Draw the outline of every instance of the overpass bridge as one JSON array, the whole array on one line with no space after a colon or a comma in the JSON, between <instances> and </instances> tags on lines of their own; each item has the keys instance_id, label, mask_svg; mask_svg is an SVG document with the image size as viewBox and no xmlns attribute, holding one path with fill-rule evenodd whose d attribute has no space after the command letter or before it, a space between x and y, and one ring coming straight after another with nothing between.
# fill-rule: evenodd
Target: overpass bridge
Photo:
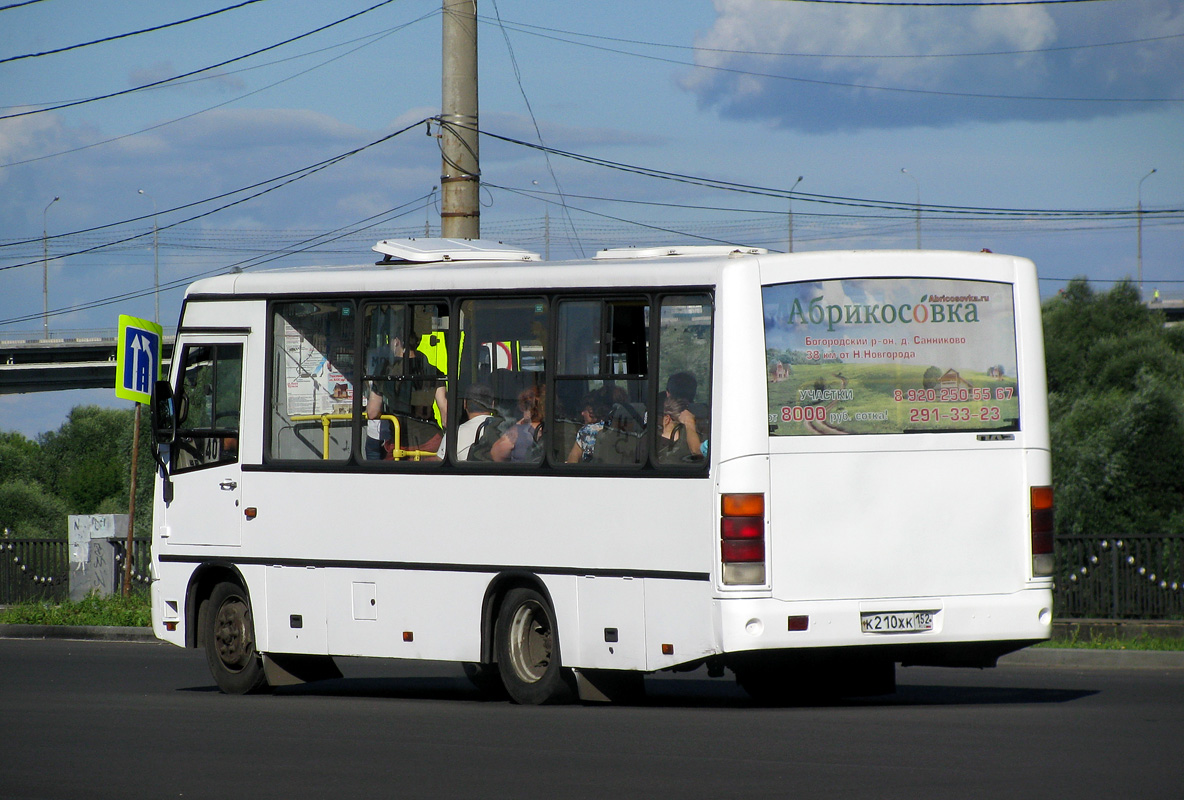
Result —
<instances>
[{"instance_id":1,"label":"overpass bridge","mask_svg":"<svg viewBox=\"0 0 1184 800\"><path fill-rule=\"evenodd\" d=\"M0 394L8 394L95 388L115 388L117 356L117 330L70 330L53 333L47 338L42 332L27 333L0 330ZM162 356L166 369L172 353L176 332L166 331L162 343Z\"/></svg>"},{"instance_id":2,"label":"overpass bridge","mask_svg":"<svg viewBox=\"0 0 1184 800\"><path fill-rule=\"evenodd\" d=\"M1165 316L1167 324L1175 324L1184 321L1184 298L1174 298L1157 298L1144 302L1149 309L1161 311Z\"/></svg>"}]
</instances>

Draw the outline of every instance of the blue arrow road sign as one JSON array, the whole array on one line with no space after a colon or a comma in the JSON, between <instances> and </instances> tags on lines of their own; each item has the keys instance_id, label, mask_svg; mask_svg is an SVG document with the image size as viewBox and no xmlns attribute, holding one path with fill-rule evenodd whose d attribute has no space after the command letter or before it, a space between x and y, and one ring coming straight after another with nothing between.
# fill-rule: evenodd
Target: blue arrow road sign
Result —
<instances>
[{"instance_id":1,"label":"blue arrow road sign","mask_svg":"<svg viewBox=\"0 0 1184 800\"><path fill-rule=\"evenodd\" d=\"M117 359L117 371L116 396L142 403L150 402L153 385L160 374L162 327L154 323L125 315L119 315L119 347Z\"/></svg>"}]
</instances>

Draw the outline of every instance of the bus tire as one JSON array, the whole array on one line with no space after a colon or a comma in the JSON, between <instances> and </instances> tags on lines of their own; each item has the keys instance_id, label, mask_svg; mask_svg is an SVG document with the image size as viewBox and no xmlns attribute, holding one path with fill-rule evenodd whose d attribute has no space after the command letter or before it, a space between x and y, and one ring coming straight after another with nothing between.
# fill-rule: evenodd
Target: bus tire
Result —
<instances>
[{"instance_id":1,"label":"bus tire","mask_svg":"<svg viewBox=\"0 0 1184 800\"><path fill-rule=\"evenodd\" d=\"M208 665L218 687L226 694L245 694L258 692L268 688L261 657L255 648L253 617L247 592L236 583L223 582L215 585L208 602L208 610L204 616L208 627L202 632Z\"/></svg>"},{"instance_id":2,"label":"bus tire","mask_svg":"<svg viewBox=\"0 0 1184 800\"><path fill-rule=\"evenodd\" d=\"M537 591L527 588L515 588L508 592L501 604L496 625L497 664L503 686L513 702L526 705L536 705L556 702L570 697L570 687L561 665L558 632L554 622L554 614L547 600Z\"/></svg>"}]
</instances>

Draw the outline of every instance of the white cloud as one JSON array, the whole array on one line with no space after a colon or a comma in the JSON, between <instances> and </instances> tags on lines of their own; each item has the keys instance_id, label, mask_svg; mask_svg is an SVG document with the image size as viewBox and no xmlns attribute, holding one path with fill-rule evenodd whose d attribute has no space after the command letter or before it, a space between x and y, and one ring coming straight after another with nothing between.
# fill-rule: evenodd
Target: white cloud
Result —
<instances>
[{"instance_id":1,"label":"white cloud","mask_svg":"<svg viewBox=\"0 0 1184 800\"><path fill-rule=\"evenodd\" d=\"M868 127L939 126L974 120L1087 118L1147 108L1136 103L1028 101L976 98L971 95L1108 98L1184 97L1184 81L1178 66L1184 56L1184 44L1177 39L1144 44L1071 50L1050 49L1184 32L1181 8L1170 0L1134 0L1118 9L1108 4L1066 10L1051 6L944 8L837 6L745 0L716 0L717 19L712 28L697 39L697 64L720 69L699 69L684 77L683 86L725 117L771 120L782 127L816 131Z\"/></svg>"}]
</instances>

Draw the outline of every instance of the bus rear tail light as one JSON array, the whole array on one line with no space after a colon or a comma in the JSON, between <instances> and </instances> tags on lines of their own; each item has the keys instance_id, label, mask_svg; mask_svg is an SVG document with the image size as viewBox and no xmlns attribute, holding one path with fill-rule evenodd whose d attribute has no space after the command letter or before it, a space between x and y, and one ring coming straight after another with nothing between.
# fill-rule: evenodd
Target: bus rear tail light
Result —
<instances>
[{"instance_id":1,"label":"bus rear tail light","mask_svg":"<svg viewBox=\"0 0 1184 800\"><path fill-rule=\"evenodd\" d=\"M762 585L766 581L764 494L724 494L721 499L721 516L720 527L722 571L724 585Z\"/></svg>"},{"instance_id":2,"label":"bus rear tail light","mask_svg":"<svg viewBox=\"0 0 1184 800\"><path fill-rule=\"evenodd\" d=\"M1052 575L1054 570L1054 512L1053 489L1049 486L1031 487L1030 494L1032 569L1034 577L1046 577Z\"/></svg>"}]
</instances>

